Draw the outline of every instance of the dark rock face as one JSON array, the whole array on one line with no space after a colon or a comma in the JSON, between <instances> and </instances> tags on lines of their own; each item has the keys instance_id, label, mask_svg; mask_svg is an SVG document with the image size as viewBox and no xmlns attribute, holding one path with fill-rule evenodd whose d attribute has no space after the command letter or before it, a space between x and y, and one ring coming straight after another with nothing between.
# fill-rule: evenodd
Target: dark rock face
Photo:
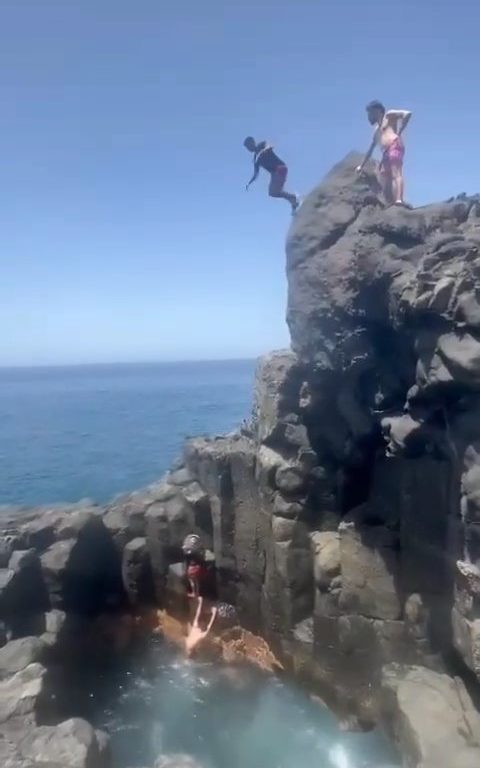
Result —
<instances>
[{"instance_id":1,"label":"dark rock face","mask_svg":"<svg viewBox=\"0 0 480 768\"><path fill-rule=\"evenodd\" d=\"M138 537L129 542L125 547L123 554L122 569L123 584L131 605L137 606L143 603L154 604L154 589L151 564L146 542L146 538Z\"/></svg>"},{"instance_id":2,"label":"dark rock face","mask_svg":"<svg viewBox=\"0 0 480 768\"><path fill-rule=\"evenodd\" d=\"M43 584L40 560L34 549L24 550L20 549L12 552L7 568L0 574L0 614L10 625L14 635L22 635L31 631L31 619L46 610L48 605L48 597Z\"/></svg>"},{"instance_id":3,"label":"dark rock face","mask_svg":"<svg viewBox=\"0 0 480 768\"><path fill-rule=\"evenodd\" d=\"M288 316L294 348L307 369L304 412L313 446L325 470L334 481L337 511L343 516L355 508L355 522L340 525L342 560L341 609L356 604L355 613L385 619L401 619L409 594L420 593L430 612L430 636L441 649L452 643L479 678L479 564L477 498L480 491L479 444L480 345L476 302L480 300L480 208L477 198L457 200L412 211L396 207L384 209L368 176L357 181L352 173L357 157L350 156L332 171L323 184L312 193L294 221L287 243L289 290ZM364 555L355 552L355 536Z\"/></svg>"}]
</instances>

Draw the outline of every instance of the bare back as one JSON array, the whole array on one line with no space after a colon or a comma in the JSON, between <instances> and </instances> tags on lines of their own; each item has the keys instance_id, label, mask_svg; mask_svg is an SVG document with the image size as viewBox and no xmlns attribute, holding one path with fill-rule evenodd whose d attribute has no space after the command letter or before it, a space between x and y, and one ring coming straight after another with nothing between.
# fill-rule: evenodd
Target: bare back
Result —
<instances>
[{"instance_id":1,"label":"bare back","mask_svg":"<svg viewBox=\"0 0 480 768\"><path fill-rule=\"evenodd\" d=\"M398 127L400 119L397 114L390 114L387 112L384 116L381 122L377 127L375 131L375 139L378 145L384 150L391 146L392 143L399 138Z\"/></svg>"}]
</instances>

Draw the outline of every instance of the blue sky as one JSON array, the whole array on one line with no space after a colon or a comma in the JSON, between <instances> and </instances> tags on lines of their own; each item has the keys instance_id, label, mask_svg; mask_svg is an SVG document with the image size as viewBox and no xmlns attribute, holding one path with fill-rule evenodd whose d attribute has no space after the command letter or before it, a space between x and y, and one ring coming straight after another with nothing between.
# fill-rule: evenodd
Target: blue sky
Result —
<instances>
[{"instance_id":1,"label":"blue sky","mask_svg":"<svg viewBox=\"0 0 480 768\"><path fill-rule=\"evenodd\" d=\"M285 314L284 236L290 220L287 203L267 199L265 177L246 195L244 187L250 173L250 160L241 143L247 133L272 140L290 168L290 187L305 194L337 160L352 148L366 149L370 137L363 107L372 97L415 112L407 134L407 197L416 204L480 189L478 69L479 5L471 0L387 3L379 0L263 0L235 2L224 0L134 0L2 0L0 7L0 78L1 156L0 251L3 271L0 286L0 365L252 356L288 343Z\"/></svg>"}]
</instances>

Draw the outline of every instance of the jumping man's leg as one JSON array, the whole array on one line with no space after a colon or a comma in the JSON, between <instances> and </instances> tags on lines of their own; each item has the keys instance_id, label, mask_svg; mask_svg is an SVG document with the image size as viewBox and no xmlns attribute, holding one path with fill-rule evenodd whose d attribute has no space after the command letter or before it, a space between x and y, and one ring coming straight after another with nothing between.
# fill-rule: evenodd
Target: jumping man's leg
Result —
<instances>
[{"instance_id":1,"label":"jumping man's leg","mask_svg":"<svg viewBox=\"0 0 480 768\"><path fill-rule=\"evenodd\" d=\"M286 192L284 188L288 172L286 166L278 168L273 174L272 172L269 188L269 194L271 197L284 199L288 201L294 211L298 206L298 200L296 195Z\"/></svg>"}]
</instances>

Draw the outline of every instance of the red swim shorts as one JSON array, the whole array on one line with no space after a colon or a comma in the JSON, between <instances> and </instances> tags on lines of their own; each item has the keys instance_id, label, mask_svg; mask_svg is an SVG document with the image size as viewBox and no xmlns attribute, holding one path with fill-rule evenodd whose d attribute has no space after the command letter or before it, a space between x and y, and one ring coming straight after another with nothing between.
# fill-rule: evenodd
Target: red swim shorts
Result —
<instances>
[{"instance_id":1,"label":"red swim shorts","mask_svg":"<svg viewBox=\"0 0 480 768\"><path fill-rule=\"evenodd\" d=\"M282 191L286 181L288 172L288 169L286 165L279 165L271 175L270 189L276 191Z\"/></svg>"},{"instance_id":2,"label":"red swim shorts","mask_svg":"<svg viewBox=\"0 0 480 768\"><path fill-rule=\"evenodd\" d=\"M205 577L206 571L205 567L203 565L195 563L190 563L187 568L187 577L191 579L201 579Z\"/></svg>"},{"instance_id":3,"label":"red swim shorts","mask_svg":"<svg viewBox=\"0 0 480 768\"><path fill-rule=\"evenodd\" d=\"M384 152L380 166L380 171L384 173L391 172L391 168L401 168L403 164L405 149L401 139L397 137Z\"/></svg>"}]
</instances>

